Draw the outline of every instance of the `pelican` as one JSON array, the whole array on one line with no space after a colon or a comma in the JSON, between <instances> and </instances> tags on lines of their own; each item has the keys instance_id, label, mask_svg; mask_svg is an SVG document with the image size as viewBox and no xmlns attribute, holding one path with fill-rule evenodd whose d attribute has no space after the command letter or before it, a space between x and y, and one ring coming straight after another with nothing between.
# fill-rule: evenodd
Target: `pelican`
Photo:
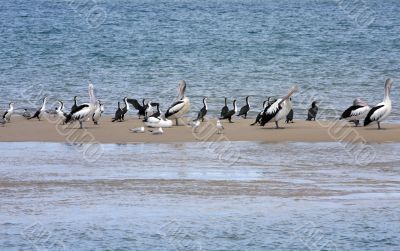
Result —
<instances>
[{"instance_id":1,"label":"pelican","mask_svg":"<svg viewBox=\"0 0 400 251\"><path fill-rule=\"evenodd\" d=\"M145 132L145 128L143 126L141 127L130 129L131 132L136 133L144 133Z\"/></svg>"},{"instance_id":2,"label":"pelican","mask_svg":"<svg viewBox=\"0 0 400 251\"><path fill-rule=\"evenodd\" d=\"M197 117L194 121L202 120L201 121L203 122L204 121L204 117L207 113L208 109L207 101L207 97L204 97L203 100L203 106L199 112L198 111L198 115Z\"/></svg>"},{"instance_id":3,"label":"pelican","mask_svg":"<svg viewBox=\"0 0 400 251\"><path fill-rule=\"evenodd\" d=\"M185 80L181 80L179 84L178 92L179 91L178 97L178 101L174 102L167 110L165 114L165 118L169 118L174 119L176 120L176 124L178 127L178 119L180 118L188 112L189 112L190 108L190 102L189 98L185 96L186 87L186 83Z\"/></svg>"},{"instance_id":4,"label":"pelican","mask_svg":"<svg viewBox=\"0 0 400 251\"><path fill-rule=\"evenodd\" d=\"M293 94L294 92L298 90L298 86L293 86L289 91L287 95L277 100L273 103L265 108L261 120L260 125L263 126L270 121L275 121L276 129L277 127L278 130L279 126L278 122L281 120L286 118L292 108L292 103L290 98Z\"/></svg>"},{"instance_id":5,"label":"pelican","mask_svg":"<svg viewBox=\"0 0 400 251\"><path fill-rule=\"evenodd\" d=\"M118 120L120 122L122 122L122 118L123 112L121 108L120 107L120 102L118 102L118 107L115 113L115 115L113 119L112 118L112 122L114 122Z\"/></svg>"},{"instance_id":6,"label":"pelican","mask_svg":"<svg viewBox=\"0 0 400 251\"><path fill-rule=\"evenodd\" d=\"M310 121L313 120L315 121L316 119L317 114L318 110L319 109L317 105L317 101L313 101L311 105L311 109L310 107L308 111L308 116L306 120Z\"/></svg>"},{"instance_id":7,"label":"pelican","mask_svg":"<svg viewBox=\"0 0 400 251\"><path fill-rule=\"evenodd\" d=\"M233 102L233 110L227 111L229 112L225 114L225 116L219 118L222 119L228 119L229 123L233 123L231 119L234 114L238 112L237 111L236 98Z\"/></svg>"},{"instance_id":8,"label":"pelican","mask_svg":"<svg viewBox=\"0 0 400 251\"><path fill-rule=\"evenodd\" d=\"M14 106L13 108L14 103L12 102L10 103L9 104L9 109L4 113L3 118L6 122L10 122L12 114L14 113Z\"/></svg>"},{"instance_id":9,"label":"pelican","mask_svg":"<svg viewBox=\"0 0 400 251\"><path fill-rule=\"evenodd\" d=\"M59 100L59 102L58 100L59 106L56 108L56 112L58 117L63 124L65 124L66 118L68 116L64 111L64 106L63 102Z\"/></svg>"},{"instance_id":10,"label":"pelican","mask_svg":"<svg viewBox=\"0 0 400 251\"><path fill-rule=\"evenodd\" d=\"M32 117L28 118L29 120L33 118L38 118L39 122L41 120L46 112L46 107L47 97L44 97L42 102L42 107L36 111L34 115Z\"/></svg>"},{"instance_id":11,"label":"pelican","mask_svg":"<svg viewBox=\"0 0 400 251\"><path fill-rule=\"evenodd\" d=\"M218 118L216 125L217 132L218 134L222 134L224 129L224 127L219 119Z\"/></svg>"},{"instance_id":12,"label":"pelican","mask_svg":"<svg viewBox=\"0 0 400 251\"><path fill-rule=\"evenodd\" d=\"M229 111L229 109L227 105L227 99L226 97L224 98L225 106L221 109L221 113L220 117L224 117Z\"/></svg>"},{"instance_id":13,"label":"pelican","mask_svg":"<svg viewBox=\"0 0 400 251\"><path fill-rule=\"evenodd\" d=\"M250 108L249 100L249 96L247 96L246 99L246 105L242 107L237 115L237 116L241 116L245 118L246 120L247 116L247 115L251 107Z\"/></svg>"},{"instance_id":14,"label":"pelican","mask_svg":"<svg viewBox=\"0 0 400 251\"><path fill-rule=\"evenodd\" d=\"M157 117L150 117L145 120L144 119L144 123L147 127L158 128L156 127L161 127L166 128L171 127L173 126L173 122L171 120L160 118L162 117L155 118Z\"/></svg>"},{"instance_id":15,"label":"pelican","mask_svg":"<svg viewBox=\"0 0 400 251\"><path fill-rule=\"evenodd\" d=\"M384 120L390 115L392 108L390 96L391 89L393 82L392 78L388 78L385 82L385 90L384 99L383 101L372 108L367 115L364 121L364 126L366 126L373 122L377 122L378 128L379 129L381 129L380 123Z\"/></svg>"},{"instance_id":16,"label":"pelican","mask_svg":"<svg viewBox=\"0 0 400 251\"><path fill-rule=\"evenodd\" d=\"M346 109L342 114L340 118L341 121L341 119L345 119L351 122L354 122L356 127L359 125L359 120L361 120L365 118L370 110L371 110L370 106L364 101L359 98L357 98L353 101L353 105Z\"/></svg>"},{"instance_id":17,"label":"pelican","mask_svg":"<svg viewBox=\"0 0 400 251\"><path fill-rule=\"evenodd\" d=\"M83 122L87 120L92 116L95 111L96 107L96 100L94 92L94 85L91 83L89 83L88 88L89 98L90 102L89 103L85 103L78 106L75 111L68 114L65 123L67 123L71 121L79 121L80 127L78 128L83 129Z\"/></svg>"},{"instance_id":18,"label":"pelican","mask_svg":"<svg viewBox=\"0 0 400 251\"><path fill-rule=\"evenodd\" d=\"M104 107L100 100L97 100L96 109L92 116L92 120L95 125L98 125L98 121L99 121L101 116L104 111Z\"/></svg>"},{"instance_id":19,"label":"pelican","mask_svg":"<svg viewBox=\"0 0 400 251\"><path fill-rule=\"evenodd\" d=\"M154 135L159 135L163 134L163 130L162 127L159 127L157 130L153 131L150 132Z\"/></svg>"}]
</instances>

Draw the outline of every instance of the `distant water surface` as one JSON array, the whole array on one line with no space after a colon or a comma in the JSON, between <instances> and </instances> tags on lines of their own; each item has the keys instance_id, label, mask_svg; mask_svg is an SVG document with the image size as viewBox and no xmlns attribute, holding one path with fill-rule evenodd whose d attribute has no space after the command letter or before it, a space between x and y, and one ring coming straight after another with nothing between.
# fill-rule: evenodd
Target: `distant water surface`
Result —
<instances>
[{"instance_id":1,"label":"distant water surface","mask_svg":"<svg viewBox=\"0 0 400 251\"><path fill-rule=\"evenodd\" d=\"M18 108L36 107L44 94L51 94L51 102L62 98L70 108L72 96L80 95L80 102L87 102L87 81L92 79L97 89L97 95L106 105L106 112L110 114L114 112L118 100L125 96L161 101L164 112L176 94L176 84L181 79L186 79L188 83L187 95L192 99L194 110L201 106L202 96L209 97L211 115L215 115L222 105L224 96L228 96L230 104L233 98L238 98L239 106L243 105L245 96L252 95L253 116L267 96L282 96L292 84L298 84L302 91L294 97L296 117L304 118L305 110L314 98L320 100L320 107L324 108L323 117L338 117L337 113L349 106L354 98L361 97L373 104L381 102L383 95L383 84L386 77L395 78L393 89L394 109L391 121L400 121L399 102L400 28L400 2L395 0L385 1L364 0L357 10L364 9L373 22L368 25L359 22L348 13L352 6L346 7L337 3L350 1L290 1L243 1L157 1L103 0L99 1L3 0L0 9L0 109L4 110L8 102L15 101Z\"/></svg>"}]
</instances>

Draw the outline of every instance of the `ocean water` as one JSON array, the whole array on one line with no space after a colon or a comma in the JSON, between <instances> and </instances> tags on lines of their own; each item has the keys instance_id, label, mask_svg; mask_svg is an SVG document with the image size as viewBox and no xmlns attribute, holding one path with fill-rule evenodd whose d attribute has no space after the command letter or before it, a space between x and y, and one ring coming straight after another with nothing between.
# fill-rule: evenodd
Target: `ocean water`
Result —
<instances>
[{"instance_id":1,"label":"ocean water","mask_svg":"<svg viewBox=\"0 0 400 251\"><path fill-rule=\"evenodd\" d=\"M0 250L279 250L400 250L399 228L400 214L400 156L391 153L400 151L400 144L372 144L377 157L366 165L357 165L341 143L302 143L268 144L246 142L222 143L211 145L217 149L223 144L229 144L230 151L236 151L239 156L234 163L222 161L214 149L205 149L203 143L163 144L103 145L103 152L95 162L85 162L78 145L51 143L0 143L1 159L0 166Z\"/></svg>"},{"instance_id":2,"label":"ocean water","mask_svg":"<svg viewBox=\"0 0 400 251\"><path fill-rule=\"evenodd\" d=\"M244 97L249 94L254 108L252 115L260 109L262 101L269 96L283 96L291 85L298 84L302 90L294 96L295 117L304 118L305 110L314 99L320 100L322 118L336 117L358 97L365 98L371 105L382 101L383 95L383 83L388 76L395 79L392 93L394 109L390 121L399 121L400 116L398 100L399 95L400 25L400 2L395 0L383 1L365 0L355 4L350 1L322 0L282 1L250 1L244 0L220 1L208 0L204 1L106 0L95 1L65 0L2 0L0 11L0 110L5 109L8 102L14 101L19 109L38 106L43 95L51 95L51 102L61 98L70 106L73 95L80 95L80 102L87 101L87 81L95 83L97 95L105 104L107 113L112 114L115 110L117 101L126 96L140 99L145 98L161 102L164 111L176 95L176 87L179 79L186 79L188 83L187 95L191 98L194 111L200 107L203 95L209 97L211 115L216 115L222 105L224 95L230 99L237 98L240 106L244 104Z\"/></svg>"}]
</instances>

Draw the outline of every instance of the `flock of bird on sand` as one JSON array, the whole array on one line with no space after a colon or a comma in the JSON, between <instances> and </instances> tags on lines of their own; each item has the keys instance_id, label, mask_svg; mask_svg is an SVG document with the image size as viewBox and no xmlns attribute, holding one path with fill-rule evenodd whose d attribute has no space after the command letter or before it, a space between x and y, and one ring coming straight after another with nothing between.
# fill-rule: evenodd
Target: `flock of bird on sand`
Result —
<instances>
[{"instance_id":1,"label":"flock of bird on sand","mask_svg":"<svg viewBox=\"0 0 400 251\"><path fill-rule=\"evenodd\" d=\"M179 120L190 111L190 99L185 95L186 87L186 81L180 80L178 88L178 97L166 111L163 115L160 110L160 104L150 101L146 103L144 98L141 103L136 99L131 99L126 97L123 99L124 107L118 102L118 106L114 116L111 122L121 122L125 120L125 116L130 109L131 104L138 112L139 118L143 117L144 125L151 128L158 128L155 130L150 130L151 134L163 134L163 128L172 127L174 119L176 125L179 125ZM78 121L82 130L83 122L91 120L97 126L104 110L104 106L102 102L95 97L94 88L93 84L89 82L89 103L77 104L77 96L74 97L74 103L69 113L64 112L64 102L58 101L58 106L53 110L46 110L47 96L42 99L42 105L33 115L25 108L22 116L29 120L34 118L41 120L50 114L57 116L62 124L71 124ZM384 101L372 107L366 102L359 98L355 99L350 107L343 112L340 118L354 123L356 128L362 120L365 127L374 122L378 124L378 129L382 129L380 123L390 115L392 109L390 95L393 80L389 78L385 81L384 94ZM286 123L293 122L292 95L298 90L298 86L293 86L286 95L278 99L269 98L264 101L261 109L251 126L257 125L264 126L269 122L275 122L276 128L280 128L278 122L286 119ZM229 109L226 97L225 102L216 124L217 133L222 134L224 127L220 120L228 120L231 124L234 116L240 116L246 119L251 108L249 102L249 96L246 96L246 104L238 112L236 100L233 100L233 108ZM203 98L203 106L198 113L197 117L189 124L196 130L204 120L208 110L207 97ZM8 109L0 119L0 124L4 126L5 124L10 122L15 110L14 103L11 102ZM317 101L313 101L310 108L308 109L307 120L315 120L317 115L318 109ZM145 132L144 126L129 130L136 133L141 133Z\"/></svg>"}]
</instances>

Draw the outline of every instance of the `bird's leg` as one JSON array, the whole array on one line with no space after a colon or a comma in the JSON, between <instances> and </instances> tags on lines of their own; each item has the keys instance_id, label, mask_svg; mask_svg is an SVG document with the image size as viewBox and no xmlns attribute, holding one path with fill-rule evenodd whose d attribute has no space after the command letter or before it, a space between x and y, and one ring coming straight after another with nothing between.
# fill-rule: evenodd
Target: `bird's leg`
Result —
<instances>
[{"instance_id":1,"label":"bird's leg","mask_svg":"<svg viewBox=\"0 0 400 251\"><path fill-rule=\"evenodd\" d=\"M356 127L358 127L359 123L359 120L355 120L354 122Z\"/></svg>"},{"instance_id":2,"label":"bird's leg","mask_svg":"<svg viewBox=\"0 0 400 251\"><path fill-rule=\"evenodd\" d=\"M178 118L176 118L176 126L179 126Z\"/></svg>"},{"instance_id":3,"label":"bird's leg","mask_svg":"<svg viewBox=\"0 0 400 251\"><path fill-rule=\"evenodd\" d=\"M79 121L80 125L80 129L83 129L83 122L81 121Z\"/></svg>"},{"instance_id":4,"label":"bird's leg","mask_svg":"<svg viewBox=\"0 0 400 251\"><path fill-rule=\"evenodd\" d=\"M380 122L377 122L378 126L378 129L381 129L380 124Z\"/></svg>"},{"instance_id":5,"label":"bird's leg","mask_svg":"<svg viewBox=\"0 0 400 251\"><path fill-rule=\"evenodd\" d=\"M276 127L276 129L279 129L278 121L275 121Z\"/></svg>"}]
</instances>

